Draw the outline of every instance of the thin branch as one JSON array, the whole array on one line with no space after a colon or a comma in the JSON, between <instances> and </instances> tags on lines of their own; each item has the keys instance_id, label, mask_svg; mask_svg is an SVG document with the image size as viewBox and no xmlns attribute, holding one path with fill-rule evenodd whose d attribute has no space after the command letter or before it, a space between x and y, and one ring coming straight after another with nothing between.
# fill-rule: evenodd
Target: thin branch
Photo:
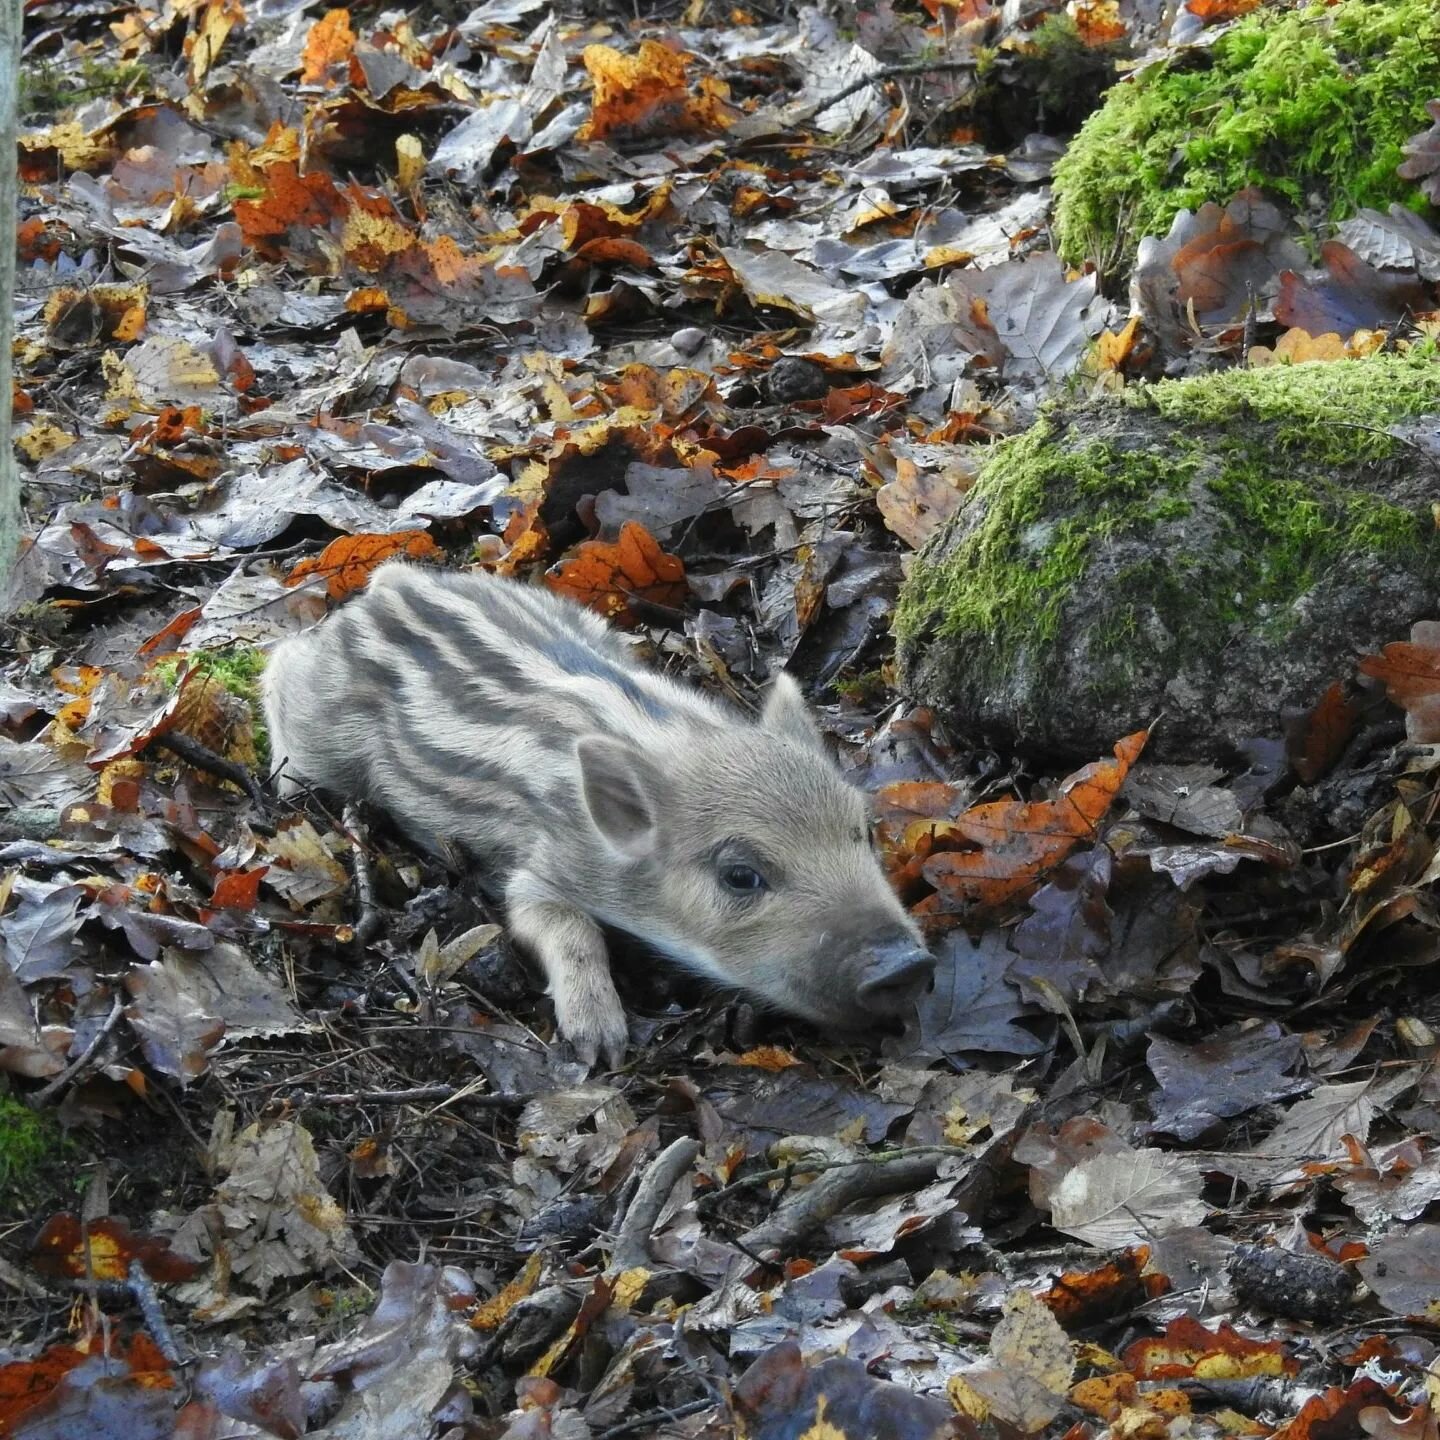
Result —
<instances>
[{"instance_id":1,"label":"thin branch","mask_svg":"<svg viewBox=\"0 0 1440 1440\"><path fill-rule=\"evenodd\" d=\"M688 1136L673 1142L650 1163L619 1226L610 1268L619 1271L651 1265L649 1241L669 1195L699 1153L700 1143Z\"/></svg>"},{"instance_id":2,"label":"thin branch","mask_svg":"<svg viewBox=\"0 0 1440 1440\"><path fill-rule=\"evenodd\" d=\"M796 126L807 124L820 114L838 104L871 84L904 77L975 70L978 62L974 57L970 58L899 63L881 67L868 73L789 118L787 123Z\"/></svg>"},{"instance_id":3,"label":"thin branch","mask_svg":"<svg viewBox=\"0 0 1440 1440\"><path fill-rule=\"evenodd\" d=\"M189 736L178 733L164 733L149 740L149 746L157 746L170 752L191 766L237 785L263 814L268 808L264 794L258 782L246 767L214 752Z\"/></svg>"},{"instance_id":4,"label":"thin branch","mask_svg":"<svg viewBox=\"0 0 1440 1440\"><path fill-rule=\"evenodd\" d=\"M344 806L342 814L343 824L350 833L352 848L353 880L360 911L354 930L356 949L363 949L379 930L382 918L375 896L374 878L367 847L369 843L368 831L360 817L358 807L351 802Z\"/></svg>"},{"instance_id":5,"label":"thin branch","mask_svg":"<svg viewBox=\"0 0 1440 1440\"><path fill-rule=\"evenodd\" d=\"M784 1253L798 1247L812 1232L857 1200L900 1192L931 1183L938 1172L940 1156L910 1155L892 1159L880 1165L861 1160L823 1175L811 1185L791 1196L773 1215L741 1236L742 1243L752 1251Z\"/></svg>"},{"instance_id":6,"label":"thin branch","mask_svg":"<svg viewBox=\"0 0 1440 1440\"><path fill-rule=\"evenodd\" d=\"M124 998L117 989L112 1003L112 1007L105 1020L88 1042L82 1053L40 1091L32 1097L30 1103L35 1108L42 1108L64 1089L91 1061L106 1037L114 1028L123 1012Z\"/></svg>"},{"instance_id":7,"label":"thin branch","mask_svg":"<svg viewBox=\"0 0 1440 1440\"><path fill-rule=\"evenodd\" d=\"M528 1093L467 1092L470 1086L437 1084L390 1091L319 1092L295 1091L282 1098L296 1107L343 1108L370 1105L399 1105L449 1101L460 1102L487 1109L521 1108L535 1097Z\"/></svg>"},{"instance_id":8,"label":"thin branch","mask_svg":"<svg viewBox=\"0 0 1440 1440\"><path fill-rule=\"evenodd\" d=\"M702 1412L721 1403L710 1397L703 1397L672 1408L653 1410L608 1428L595 1436L593 1440L619 1440L623 1437L654 1428L663 1423L677 1421Z\"/></svg>"}]
</instances>

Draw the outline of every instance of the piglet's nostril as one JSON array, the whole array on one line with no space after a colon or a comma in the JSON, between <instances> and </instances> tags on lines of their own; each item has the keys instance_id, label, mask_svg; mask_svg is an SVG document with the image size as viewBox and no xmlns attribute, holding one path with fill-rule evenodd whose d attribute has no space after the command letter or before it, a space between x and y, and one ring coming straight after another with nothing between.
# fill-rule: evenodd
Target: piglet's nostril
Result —
<instances>
[{"instance_id":1,"label":"piglet's nostril","mask_svg":"<svg viewBox=\"0 0 1440 1440\"><path fill-rule=\"evenodd\" d=\"M872 949L870 959L861 974L857 988L857 994L862 1003L873 1006L881 1012L898 1010L912 1003L934 974L935 963L932 957L906 936L901 940L884 943Z\"/></svg>"}]
</instances>

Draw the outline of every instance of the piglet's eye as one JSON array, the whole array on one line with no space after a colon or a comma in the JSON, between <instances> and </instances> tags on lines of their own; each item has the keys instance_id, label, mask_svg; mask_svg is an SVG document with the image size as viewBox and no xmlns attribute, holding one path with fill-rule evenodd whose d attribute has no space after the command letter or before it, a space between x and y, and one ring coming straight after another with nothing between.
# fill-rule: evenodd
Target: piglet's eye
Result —
<instances>
[{"instance_id":1,"label":"piglet's eye","mask_svg":"<svg viewBox=\"0 0 1440 1440\"><path fill-rule=\"evenodd\" d=\"M767 883L763 875L752 867L740 864L731 864L724 866L720 872L721 883L728 889L738 894L755 895L767 889Z\"/></svg>"}]
</instances>

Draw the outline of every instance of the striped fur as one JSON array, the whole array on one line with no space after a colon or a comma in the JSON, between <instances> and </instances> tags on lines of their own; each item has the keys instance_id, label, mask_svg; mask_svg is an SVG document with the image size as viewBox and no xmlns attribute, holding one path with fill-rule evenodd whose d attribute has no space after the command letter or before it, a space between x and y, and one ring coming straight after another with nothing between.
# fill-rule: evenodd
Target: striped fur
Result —
<instances>
[{"instance_id":1,"label":"striped fur","mask_svg":"<svg viewBox=\"0 0 1440 1440\"><path fill-rule=\"evenodd\" d=\"M278 783L285 794L307 787L380 804L422 847L467 856L503 893L512 935L536 953L547 976L560 1028L587 1060L622 1055L627 1035L599 925L627 931L710 978L817 1021L850 1026L874 1020L874 995L862 1004L856 992L877 947L918 946L918 933L887 885L870 847L865 798L843 780L826 754L794 683L781 677L757 722L635 663L623 642L598 616L548 592L481 574L454 574L391 562L377 571L366 592L321 626L278 646L265 675L265 702ZM765 881L758 893L737 893L731 881L752 871Z\"/></svg>"}]
</instances>

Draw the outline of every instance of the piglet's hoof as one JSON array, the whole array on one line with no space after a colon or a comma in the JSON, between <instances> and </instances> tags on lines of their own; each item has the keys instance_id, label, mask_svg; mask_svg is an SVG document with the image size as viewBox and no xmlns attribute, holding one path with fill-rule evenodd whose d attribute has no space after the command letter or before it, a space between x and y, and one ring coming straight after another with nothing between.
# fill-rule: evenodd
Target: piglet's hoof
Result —
<instances>
[{"instance_id":1,"label":"piglet's hoof","mask_svg":"<svg viewBox=\"0 0 1440 1440\"><path fill-rule=\"evenodd\" d=\"M629 1038L624 1011L614 993L609 997L594 995L583 997L571 996L566 1004L556 1003L557 1025L560 1034L570 1045L580 1062L593 1071L603 1059L605 1068L613 1070L623 1067Z\"/></svg>"}]
</instances>

